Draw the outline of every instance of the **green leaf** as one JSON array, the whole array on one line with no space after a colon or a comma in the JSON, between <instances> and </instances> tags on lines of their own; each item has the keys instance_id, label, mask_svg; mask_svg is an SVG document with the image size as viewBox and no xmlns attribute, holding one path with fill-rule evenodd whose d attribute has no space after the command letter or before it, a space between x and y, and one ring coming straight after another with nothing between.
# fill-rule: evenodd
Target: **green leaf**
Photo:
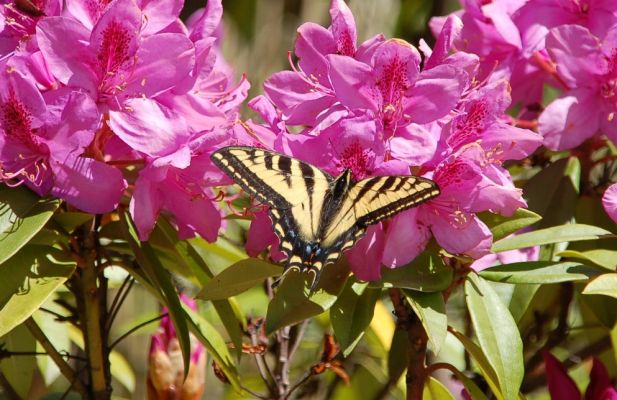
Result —
<instances>
[{"instance_id":1,"label":"green leaf","mask_svg":"<svg viewBox=\"0 0 617 400\"><path fill-rule=\"evenodd\" d=\"M234 308L229 298L225 300L214 300L212 303L231 340L234 345L236 352L236 356L239 360L242 352L242 341L243 333L241 327L246 319L242 314L238 315L241 311L238 307Z\"/></svg>"},{"instance_id":2,"label":"green leaf","mask_svg":"<svg viewBox=\"0 0 617 400\"><path fill-rule=\"evenodd\" d=\"M572 258L584 260L610 270L615 270L617 263L617 251L613 250L601 249L591 250L582 252L571 250L566 250L561 252L556 255L563 258Z\"/></svg>"},{"instance_id":3,"label":"green leaf","mask_svg":"<svg viewBox=\"0 0 617 400\"><path fill-rule=\"evenodd\" d=\"M136 380L135 375L129 363L123 355L116 351L112 351L109 356L110 367L112 376L115 379L125 388L131 393L134 393L135 389Z\"/></svg>"},{"instance_id":4,"label":"green leaf","mask_svg":"<svg viewBox=\"0 0 617 400\"><path fill-rule=\"evenodd\" d=\"M36 363L35 356L31 355L22 355L18 356L13 356L0 360L0 370L13 389L24 399L28 398L28 394L31 386ZM20 325L5 336L0 335L0 344L4 345L5 350L16 352L34 352L36 349L36 343L34 338L24 325Z\"/></svg>"},{"instance_id":5,"label":"green leaf","mask_svg":"<svg viewBox=\"0 0 617 400\"><path fill-rule=\"evenodd\" d=\"M439 255L429 250L422 253L409 264L395 269L382 269L382 280L370 283L372 287L397 288L411 289L426 292L437 292L446 289L451 283L453 276L452 269L445 264Z\"/></svg>"},{"instance_id":6,"label":"green leaf","mask_svg":"<svg viewBox=\"0 0 617 400\"><path fill-rule=\"evenodd\" d=\"M268 307L266 319L266 333L269 334L282 327L296 323L327 311L335 302L349 275L349 268L344 259L342 261L324 268L316 291L312 296L308 297L308 291L312 281L313 275L308 273L303 274L295 270L288 271Z\"/></svg>"},{"instance_id":7,"label":"green leaf","mask_svg":"<svg viewBox=\"0 0 617 400\"><path fill-rule=\"evenodd\" d=\"M598 321L608 329L612 329L617 323L617 299L611 296L597 295L592 295L588 294L580 297L580 302L590 311L591 311Z\"/></svg>"},{"instance_id":8,"label":"green leaf","mask_svg":"<svg viewBox=\"0 0 617 400\"><path fill-rule=\"evenodd\" d=\"M335 335L341 347L344 357L348 356L362 337L370 324L374 313L375 305L380 295L381 290L368 288L366 283L358 283L353 279L349 279L340 295L330 310L330 318Z\"/></svg>"},{"instance_id":9,"label":"green leaf","mask_svg":"<svg viewBox=\"0 0 617 400\"><path fill-rule=\"evenodd\" d=\"M23 186L12 188L0 185L0 244L0 265L12 256L30 240L38 231L42 229L58 207L61 202L56 199L40 198Z\"/></svg>"},{"instance_id":10,"label":"green leaf","mask_svg":"<svg viewBox=\"0 0 617 400\"><path fill-rule=\"evenodd\" d=\"M168 312L176 331L177 336L183 356L185 377L189 370L190 356L190 341L187 323L185 319L182 304L174 287L171 281L171 277L168 271L164 269L154 250L148 242L143 242L139 241L134 224L128 213L124 212L121 216L126 239L131 247L140 266L147 275L155 290L157 291L159 300L168 308Z\"/></svg>"},{"instance_id":11,"label":"green leaf","mask_svg":"<svg viewBox=\"0 0 617 400\"><path fill-rule=\"evenodd\" d=\"M204 300L217 300L226 299L230 297L241 293L259 284L263 284L264 280L269 277L281 275L282 271L282 267L254 258L249 258L240 261L230 266L214 277L203 286L197 297Z\"/></svg>"},{"instance_id":12,"label":"green leaf","mask_svg":"<svg viewBox=\"0 0 617 400\"><path fill-rule=\"evenodd\" d=\"M57 224L61 227L63 231L69 233L73 232L76 228L92 220L94 215L86 213L80 212L65 212L67 211L56 214L53 219Z\"/></svg>"},{"instance_id":13,"label":"green leaf","mask_svg":"<svg viewBox=\"0 0 617 400\"><path fill-rule=\"evenodd\" d=\"M445 400L450 399L454 400L455 398L441 382L436 379L432 377L427 377L429 378L425 381L422 398L424 400Z\"/></svg>"},{"instance_id":14,"label":"green leaf","mask_svg":"<svg viewBox=\"0 0 617 400\"><path fill-rule=\"evenodd\" d=\"M406 330L401 329L395 329L392 339L387 363L388 371L388 377L394 382L398 380L406 369L408 364L408 359L409 341Z\"/></svg>"},{"instance_id":15,"label":"green leaf","mask_svg":"<svg viewBox=\"0 0 617 400\"><path fill-rule=\"evenodd\" d=\"M448 371L452 372L463 384L469 393L472 400L487 400L486 396L480 389L470 378L453 366Z\"/></svg>"},{"instance_id":16,"label":"green leaf","mask_svg":"<svg viewBox=\"0 0 617 400\"><path fill-rule=\"evenodd\" d=\"M500 265L483 270L480 274L483 278L493 281L506 283L521 284L545 284L562 282L587 280L602 273L597 268L575 262L529 261L531 262L521 262L504 265Z\"/></svg>"},{"instance_id":17,"label":"green leaf","mask_svg":"<svg viewBox=\"0 0 617 400\"><path fill-rule=\"evenodd\" d=\"M612 297L617 298L617 273L607 273L597 277L588 284L586 286L582 292L583 294L592 295L603 295Z\"/></svg>"},{"instance_id":18,"label":"green leaf","mask_svg":"<svg viewBox=\"0 0 617 400\"><path fill-rule=\"evenodd\" d=\"M506 237L511 234L516 232L541 220L541 216L527 209L520 208L511 216L507 217L487 212L479 213L478 215L483 222L489 227L493 235L493 240L496 241Z\"/></svg>"},{"instance_id":19,"label":"green leaf","mask_svg":"<svg viewBox=\"0 0 617 400\"><path fill-rule=\"evenodd\" d=\"M542 169L525 184L523 188L523 192L528 204L528 209L544 217L538 224L537 228L541 228L559 225L569 222L574 214L576 205L578 200L578 186L580 179L580 163L576 157L558 159L547 167Z\"/></svg>"},{"instance_id":20,"label":"green leaf","mask_svg":"<svg viewBox=\"0 0 617 400\"><path fill-rule=\"evenodd\" d=\"M536 284L521 284L519 285L515 285L510 300L508 307L514 319L518 323L531 305L540 286Z\"/></svg>"},{"instance_id":21,"label":"green leaf","mask_svg":"<svg viewBox=\"0 0 617 400\"><path fill-rule=\"evenodd\" d=\"M465 290L467 305L475 332L485 355L497 376L500 388L506 400L515 399L519 391L524 372L524 363L522 349L522 341L516 324L509 311L488 283L473 273L469 273L465 285Z\"/></svg>"},{"instance_id":22,"label":"green leaf","mask_svg":"<svg viewBox=\"0 0 617 400\"><path fill-rule=\"evenodd\" d=\"M500 388L498 378L496 373L483 351L478 345L461 333L453 329L451 329L452 334L462 343L466 350L473 358L475 360L482 375L491 389L492 392L498 400L503 400L504 396Z\"/></svg>"},{"instance_id":23,"label":"green leaf","mask_svg":"<svg viewBox=\"0 0 617 400\"><path fill-rule=\"evenodd\" d=\"M499 240L493 244L492 251L499 252L547 244L600 239L604 237L614 236L609 231L595 226L580 224L567 224L559 226L552 227L525 233Z\"/></svg>"},{"instance_id":24,"label":"green leaf","mask_svg":"<svg viewBox=\"0 0 617 400\"><path fill-rule=\"evenodd\" d=\"M208 352L214 359L221 368L233 386L239 391L240 385L235 365L224 340L219 333L211 324L195 311L191 310L188 306L184 305L185 316L188 322L188 326L190 330L204 346Z\"/></svg>"},{"instance_id":25,"label":"green leaf","mask_svg":"<svg viewBox=\"0 0 617 400\"><path fill-rule=\"evenodd\" d=\"M20 289L15 292L15 288L9 293L13 293L10 298L5 299L6 303L0 311L0 336L4 335L29 317L44 303L46 299L62 285L74 271L76 264L72 259L68 259L64 253L54 248L38 246L27 246L7 262L9 271L16 270L19 263L23 262L20 269L17 273L18 277L2 277L8 281L14 282L21 280L18 284ZM4 270L0 270L4 275Z\"/></svg>"},{"instance_id":26,"label":"green leaf","mask_svg":"<svg viewBox=\"0 0 617 400\"><path fill-rule=\"evenodd\" d=\"M405 297L422 323L426 332L434 353L438 354L445 340L447 333L447 317L443 297L440 292L429 293L425 293L408 290L402 290Z\"/></svg>"}]
</instances>

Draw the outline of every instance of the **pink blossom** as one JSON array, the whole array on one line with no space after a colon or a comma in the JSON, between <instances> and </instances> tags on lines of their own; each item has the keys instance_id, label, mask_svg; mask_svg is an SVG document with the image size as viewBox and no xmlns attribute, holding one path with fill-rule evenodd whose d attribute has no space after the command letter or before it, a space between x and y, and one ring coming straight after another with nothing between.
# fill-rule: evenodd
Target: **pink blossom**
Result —
<instances>
[{"instance_id":1,"label":"pink blossom","mask_svg":"<svg viewBox=\"0 0 617 400\"><path fill-rule=\"evenodd\" d=\"M167 315L162 318L157 332L151 336L151 343L149 355L148 376L147 380L148 386L148 399L155 399L172 398L182 400L191 400L201 398L205 388L205 378L206 354L203 346L191 333L191 358L187 375L184 380L184 366L182 358L182 354L176 332L170 317ZM196 301L181 293L180 300L194 310L197 309ZM167 307L161 312L168 313Z\"/></svg>"},{"instance_id":2,"label":"pink blossom","mask_svg":"<svg viewBox=\"0 0 617 400\"><path fill-rule=\"evenodd\" d=\"M551 398L556 399L582 399L581 394L574 380L568 376L566 368L549 352L544 352L543 355L545 364L548 389ZM606 368L601 361L594 357L593 364L590 375L590 382L586 390L584 397L585 400L617 400L617 390L611 386L610 379Z\"/></svg>"},{"instance_id":3,"label":"pink blossom","mask_svg":"<svg viewBox=\"0 0 617 400\"><path fill-rule=\"evenodd\" d=\"M5 72L4 67L0 81L0 166L1 178L6 184L13 185L25 184L40 195L52 194L85 211L95 213L112 211L118 203L126 186L120 171L99 161L81 156L92 140L100 122L100 116L94 104L88 96L82 93L65 90L50 93L45 100L32 83L15 70Z\"/></svg>"},{"instance_id":4,"label":"pink blossom","mask_svg":"<svg viewBox=\"0 0 617 400\"><path fill-rule=\"evenodd\" d=\"M617 222L617 184L613 184L607 188L603 195L602 200L602 204L606 212L613 221Z\"/></svg>"},{"instance_id":5,"label":"pink blossom","mask_svg":"<svg viewBox=\"0 0 617 400\"><path fill-rule=\"evenodd\" d=\"M617 25L613 26L602 41L596 37L586 28L576 25L567 25L552 29L546 39L546 46L557 66L557 71L567 88L561 96L549 104L539 118L539 131L544 137L544 144L551 149L561 150L574 148L600 131L613 140L617 139L617 122L615 116L617 101L616 89L617 67Z\"/></svg>"}]
</instances>

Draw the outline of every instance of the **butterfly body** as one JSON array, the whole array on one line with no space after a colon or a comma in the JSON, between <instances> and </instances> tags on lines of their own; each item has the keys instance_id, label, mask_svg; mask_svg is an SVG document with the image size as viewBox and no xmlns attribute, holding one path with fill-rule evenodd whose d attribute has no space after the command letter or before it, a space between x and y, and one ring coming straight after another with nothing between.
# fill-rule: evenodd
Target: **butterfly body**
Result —
<instances>
[{"instance_id":1,"label":"butterfly body","mask_svg":"<svg viewBox=\"0 0 617 400\"><path fill-rule=\"evenodd\" d=\"M440 190L435 183L427 179L413 176L384 176L355 181L350 170L346 170L335 178L315 167L293 158L262 149L238 146L220 149L212 155L213 162L250 194L270 207L269 213L276 234L280 240L280 248L287 256L285 269L293 268L315 272L314 287L317 282L322 268L337 261L343 252L353 246L364 234L368 226L437 196Z\"/></svg>"}]
</instances>

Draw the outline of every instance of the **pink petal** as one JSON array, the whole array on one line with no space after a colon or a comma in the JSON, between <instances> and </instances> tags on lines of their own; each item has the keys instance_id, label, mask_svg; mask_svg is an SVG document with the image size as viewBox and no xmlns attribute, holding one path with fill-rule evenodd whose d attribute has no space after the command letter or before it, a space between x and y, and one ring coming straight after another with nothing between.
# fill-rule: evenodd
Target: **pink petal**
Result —
<instances>
[{"instance_id":1,"label":"pink petal","mask_svg":"<svg viewBox=\"0 0 617 400\"><path fill-rule=\"evenodd\" d=\"M336 93L336 97L347 107L352 109L357 108L374 110L378 109L375 99L373 71L368 65L348 57L336 55L330 55L327 57L330 64L329 73L333 88Z\"/></svg>"},{"instance_id":2,"label":"pink petal","mask_svg":"<svg viewBox=\"0 0 617 400\"><path fill-rule=\"evenodd\" d=\"M216 241L221 223L221 215L219 210L215 207L210 199L206 198L194 198L179 190L167 190L165 193L165 200L164 207L173 214L174 220L178 226L180 239L185 239L195 236L195 232L205 239L210 242Z\"/></svg>"},{"instance_id":3,"label":"pink petal","mask_svg":"<svg viewBox=\"0 0 617 400\"><path fill-rule=\"evenodd\" d=\"M134 98L125 102L126 111L109 111L109 124L113 131L119 137L133 149L154 157L167 155L175 151L179 145L185 143L190 135L190 131L184 119L173 111L151 99L141 98Z\"/></svg>"},{"instance_id":4,"label":"pink petal","mask_svg":"<svg viewBox=\"0 0 617 400\"><path fill-rule=\"evenodd\" d=\"M565 25L551 30L546 39L546 46L553 59L557 64L557 70L559 74L571 87L582 86L591 86L598 85L594 81L593 75L599 75L603 74L606 68L606 62L603 55L600 50L600 43L598 39L590 33L588 29L582 26L576 25Z\"/></svg>"},{"instance_id":5,"label":"pink petal","mask_svg":"<svg viewBox=\"0 0 617 400\"><path fill-rule=\"evenodd\" d=\"M430 230L416 218L418 211L417 209L412 209L394 218L389 222L382 260L385 267L390 268L395 268L403 266L409 263L419 254L423 251L431 236Z\"/></svg>"},{"instance_id":6,"label":"pink petal","mask_svg":"<svg viewBox=\"0 0 617 400\"><path fill-rule=\"evenodd\" d=\"M464 217L468 220L463 224L448 219L436 217L430 217L431 229L437 241L444 249L453 254L465 254L475 258L479 258L489 253L492 242L492 234L487 226L473 214L468 214Z\"/></svg>"},{"instance_id":7,"label":"pink petal","mask_svg":"<svg viewBox=\"0 0 617 400\"><path fill-rule=\"evenodd\" d=\"M179 16L184 4L183 0L170 0L166 1L150 0L139 0L138 4L147 20L144 28L141 34L148 35L156 33L162 30L174 22ZM208 4L214 2L208 0Z\"/></svg>"},{"instance_id":8,"label":"pink petal","mask_svg":"<svg viewBox=\"0 0 617 400\"><path fill-rule=\"evenodd\" d=\"M315 89L301 78L297 73L290 71L282 71L272 75L264 84L264 90L268 97L281 111L286 122L293 125L310 125L314 124L317 115L330 106L334 101L333 97Z\"/></svg>"},{"instance_id":9,"label":"pink petal","mask_svg":"<svg viewBox=\"0 0 617 400\"><path fill-rule=\"evenodd\" d=\"M136 182L130 203L129 208L137 229L140 240L144 241L147 240L157 220L162 204L162 198L159 194L154 183L146 176L141 173Z\"/></svg>"},{"instance_id":10,"label":"pink petal","mask_svg":"<svg viewBox=\"0 0 617 400\"><path fill-rule=\"evenodd\" d=\"M76 92L72 92L67 101L58 124L48 129L49 140L47 141L48 145L53 153L63 152L67 154L72 152L76 152L76 156L82 154L84 149L90 144L94 138L96 130L100 124L101 118L96 105L92 99L84 93Z\"/></svg>"},{"instance_id":11,"label":"pink petal","mask_svg":"<svg viewBox=\"0 0 617 400\"><path fill-rule=\"evenodd\" d=\"M83 211L95 214L110 212L115 209L119 202L127 185L120 170L98 161L92 159L80 157L69 157L65 159L50 158L50 164L55 176L54 186L51 191L53 195L65 200L70 204Z\"/></svg>"},{"instance_id":12,"label":"pink petal","mask_svg":"<svg viewBox=\"0 0 617 400\"><path fill-rule=\"evenodd\" d=\"M577 89L571 91L566 95L555 100L548 105L540 116L538 129L544 138L544 145L553 150L563 150L573 148L579 145L598 131L600 115L602 105L594 92L584 89Z\"/></svg>"},{"instance_id":13,"label":"pink petal","mask_svg":"<svg viewBox=\"0 0 617 400\"><path fill-rule=\"evenodd\" d=\"M453 45L454 38L458 37L462 28L462 21L456 15L449 15L447 18L438 36L430 56L423 67L426 69L430 69L440 64L449 56L449 52Z\"/></svg>"},{"instance_id":14,"label":"pink petal","mask_svg":"<svg viewBox=\"0 0 617 400\"><path fill-rule=\"evenodd\" d=\"M523 129L502 123L497 123L492 125L482 137L482 147L488 151L495 151L499 158L503 160L520 160L530 155L541 145L543 140L542 136L537 133L527 129Z\"/></svg>"},{"instance_id":15,"label":"pink petal","mask_svg":"<svg viewBox=\"0 0 617 400\"><path fill-rule=\"evenodd\" d=\"M393 158L404 161L413 166L423 165L432 159L435 153L441 130L429 130L424 126L416 124L409 124L396 130L395 136L390 141L391 153Z\"/></svg>"},{"instance_id":16,"label":"pink petal","mask_svg":"<svg viewBox=\"0 0 617 400\"><path fill-rule=\"evenodd\" d=\"M189 17L187 23L190 33L190 38L193 42L210 37L214 35L217 29L221 24L223 12L223 8L221 0L208 0L205 9L200 10Z\"/></svg>"},{"instance_id":17,"label":"pink petal","mask_svg":"<svg viewBox=\"0 0 617 400\"><path fill-rule=\"evenodd\" d=\"M585 393L585 400L613 400L617 399L617 392L611 385L611 381L606 368L600 360L595 357L594 356L592 369L590 375L590 382Z\"/></svg>"},{"instance_id":18,"label":"pink petal","mask_svg":"<svg viewBox=\"0 0 617 400\"><path fill-rule=\"evenodd\" d=\"M336 45L338 54L349 56L354 56L356 49L356 42L357 38L355 21L350 9L343 0L332 0L330 7L330 14L332 21L331 29L333 36L336 41Z\"/></svg>"},{"instance_id":19,"label":"pink petal","mask_svg":"<svg viewBox=\"0 0 617 400\"><path fill-rule=\"evenodd\" d=\"M325 56L328 54L335 54L337 50L336 44L331 32L322 26L312 23L304 23L298 28L295 46L295 53L299 60L299 65L302 71L309 77L317 79L317 81L324 85L328 84L327 63Z\"/></svg>"},{"instance_id":20,"label":"pink petal","mask_svg":"<svg viewBox=\"0 0 617 400\"><path fill-rule=\"evenodd\" d=\"M91 47L95 54L99 57L98 61L104 69L112 68L115 63L121 62L123 58L127 58L134 55L139 45L140 33L142 26L142 12L133 1L117 1L111 3L104 13L95 25L91 33L90 38Z\"/></svg>"},{"instance_id":21,"label":"pink petal","mask_svg":"<svg viewBox=\"0 0 617 400\"><path fill-rule=\"evenodd\" d=\"M51 71L58 80L64 84L79 87L96 94L98 78L90 66L94 63L91 54L91 50L88 45L90 33L85 27L75 20L63 17L47 17L37 23L37 42Z\"/></svg>"},{"instance_id":22,"label":"pink petal","mask_svg":"<svg viewBox=\"0 0 617 400\"><path fill-rule=\"evenodd\" d=\"M602 200L602 204L606 212L613 221L617 222L617 184L613 184L607 188L603 195Z\"/></svg>"},{"instance_id":23,"label":"pink petal","mask_svg":"<svg viewBox=\"0 0 617 400\"><path fill-rule=\"evenodd\" d=\"M414 86L409 93L411 97L406 106L405 112L411 115L412 120L416 123L428 123L438 119L448 114L458 102L467 82L467 76L465 72L448 65L441 65L428 70L424 70L420 75Z\"/></svg>"},{"instance_id":24,"label":"pink petal","mask_svg":"<svg viewBox=\"0 0 617 400\"><path fill-rule=\"evenodd\" d=\"M272 227L272 222L266 212L260 212L255 214L248 232L245 247L247 254L253 257L257 256L264 250L270 246L270 256L275 260L281 260L285 258L285 255L279 249L279 239L275 234Z\"/></svg>"},{"instance_id":25,"label":"pink petal","mask_svg":"<svg viewBox=\"0 0 617 400\"><path fill-rule=\"evenodd\" d=\"M385 243L385 236L382 227L378 224L369 227L365 236L357 242L355 246L350 250L346 254L352 270L358 279L364 281L373 281L381 279L381 264Z\"/></svg>"},{"instance_id":26,"label":"pink petal","mask_svg":"<svg viewBox=\"0 0 617 400\"><path fill-rule=\"evenodd\" d=\"M11 72L2 67L3 71L0 74L0 105L3 117L0 121L3 124L8 121L4 120L4 113L9 110L4 110L5 104L10 103L15 106L24 107L27 118L31 128L38 128L44 125L47 121L47 107L43 98L38 89L34 86L33 82L15 71Z\"/></svg>"},{"instance_id":27,"label":"pink petal","mask_svg":"<svg viewBox=\"0 0 617 400\"><path fill-rule=\"evenodd\" d=\"M549 393L552 399L580 399L581 395L575 383L568 375L566 370L560 362L549 352L545 351L543 355L546 371L546 375Z\"/></svg>"},{"instance_id":28,"label":"pink petal","mask_svg":"<svg viewBox=\"0 0 617 400\"><path fill-rule=\"evenodd\" d=\"M144 39L136 54L137 64L132 74L130 83L126 87L125 92L152 97L172 88L186 77L192 71L195 60L195 49L192 42L182 34L170 33L161 33Z\"/></svg>"}]
</instances>

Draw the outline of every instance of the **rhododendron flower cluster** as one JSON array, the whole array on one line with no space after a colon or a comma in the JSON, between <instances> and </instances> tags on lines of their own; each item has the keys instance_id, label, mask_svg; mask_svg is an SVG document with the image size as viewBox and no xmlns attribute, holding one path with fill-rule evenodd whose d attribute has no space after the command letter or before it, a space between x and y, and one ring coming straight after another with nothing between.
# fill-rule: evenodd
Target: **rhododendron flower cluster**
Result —
<instances>
[{"instance_id":1,"label":"rhododendron flower cluster","mask_svg":"<svg viewBox=\"0 0 617 400\"><path fill-rule=\"evenodd\" d=\"M220 212L215 208L216 192L211 188L225 182L223 176L208 160L209 153L234 137L230 128L237 118L238 107L245 98L249 85L244 78L239 84L233 83L231 70L220 56L218 31L222 14L221 1L208 1L206 8L194 13L185 25L178 17L183 5L181 1L157 2L118 0L111 2L69 1L64 9L58 1L33 2L29 9L24 2L6 2L1 6L0 62L0 177L6 185L26 185L41 195L52 194L81 210L93 213L112 212L130 187L130 208L141 238L147 239L161 210L170 213L183 238L198 233L210 241L216 240L221 221ZM139 171L136 179L130 177L133 170Z\"/></svg>"},{"instance_id":2,"label":"rhododendron flower cluster","mask_svg":"<svg viewBox=\"0 0 617 400\"><path fill-rule=\"evenodd\" d=\"M463 2L464 9L454 13L450 18L460 18L460 34L452 43L452 48L478 55L480 60L480 77L491 80L504 78L509 80L513 91L513 101L523 106L521 117L536 117L539 111L538 130L544 138L544 146L554 150L572 149L594 135L605 135L613 140L617 138L615 116L617 105L615 98L617 18L617 8L614 1L544 0L479 2L473 0ZM544 89L548 84L560 92L560 96L554 100L543 98ZM445 17L432 18L431 26L436 33L445 22ZM543 109L540 105L549 100Z\"/></svg>"},{"instance_id":3,"label":"rhododendron flower cluster","mask_svg":"<svg viewBox=\"0 0 617 400\"><path fill-rule=\"evenodd\" d=\"M445 20L434 50L423 44L420 51L407 42L378 35L360 44L356 43L356 29L353 16L344 1L332 1L330 11L332 23L328 29L308 22L298 29L295 53L299 60L292 70L275 73L264 84L265 94L252 100L249 105L261 115L266 124L249 121L245 128L264 145L314 164L335 176L349 168L356 180L377 175L407 175L412 172L433 179L441 189L440 196L387 222L369 228L367 235L348 254L352 269L358 278L365 280L379 279L381 264L391 268L404 265L421 253L432 236L448 252L478 258L488 253L492 242L490 230L475 214L482 210L508 215L526 204L507 171L502 166L504 161L525 158L541 144L542 138L536 133L513 126L504 114L511 101L509 84L503 79L479 79L479 57L462 52L452 54L448 51L461 33L460 21L454 16ZM269 223L268 218L258 217L252 223L247 250L256 255L268 244L264 234ZM276 249L275 237L270 235L272 243Z\"/></svg>"}]
</instances>

